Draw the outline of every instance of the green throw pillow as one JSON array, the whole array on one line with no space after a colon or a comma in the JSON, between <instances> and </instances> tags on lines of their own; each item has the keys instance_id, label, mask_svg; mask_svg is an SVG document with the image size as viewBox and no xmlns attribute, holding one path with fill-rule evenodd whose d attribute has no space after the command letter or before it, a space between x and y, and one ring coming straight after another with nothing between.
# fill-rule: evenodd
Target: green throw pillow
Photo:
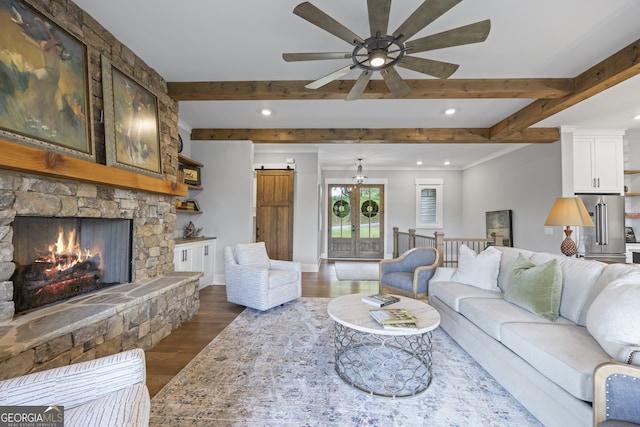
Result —
<instances>
[{"instance_id":1,"label":"green throw pillow","mask_svg":"<svg viewBox=\"0 0 640 427\"><path fill-rule=\"evenodd\" d=\"M509 286L505 292L504 299L544 318L555 321L559 315L559 311L562 287L562 274L556 258L539 266L519 254L510 273Z\"/></svg>"}]
</instances>

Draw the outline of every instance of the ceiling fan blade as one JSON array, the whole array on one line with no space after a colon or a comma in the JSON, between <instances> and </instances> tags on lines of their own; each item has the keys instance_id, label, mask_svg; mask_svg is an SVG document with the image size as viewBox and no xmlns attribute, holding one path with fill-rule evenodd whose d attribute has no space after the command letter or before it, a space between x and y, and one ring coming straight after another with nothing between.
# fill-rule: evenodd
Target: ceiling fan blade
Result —
<instances>
[{"instance_id":1,"label":"ceiling fan blade","mask_svg":"<svg viewBox=\"0 0 640 427\"><path fill-rule=\"evenodd\" d=\"M283 59L288 62L301 61L318 60L341 59L348 59L352 57L352 53L346 52L320 52L316 53L283 53Z\"/></svg>"},{"instance_id":2,"label":"ceiling fan blade","mask_svg":"<svg viewBox=\"0 0 640 427\"><path fill-rule=\"evenodd\" d=\"M365 70L360 75L356 82L350 91L346 99L348 101L356 100L360 98L370 80L373 71Z\"/></svg>"},{"instance_id":3,"label":"ceiling fan blade","mask_svg":"<svg viewBox=\"0 0 640 427\"><path fill-rule=\"evenodd\" d=\"M313 24L319 27L352 45L355 45L364 43L363 39L337 21L309 2L303 2L294 8L293 13Z\"/></svg>"},{"instance_id":4,"label":"ceiling fan blade","mask_svg":"<svg viewBox=\"0 0 640 427\"><path fill-rule=\"evenodd\" d=\"M462 1L463 0L425 0L400 26L392 35L402 41L407 40L417 33L432 22Z\"/></svg>"},{"instance_id":5,"label":"ceiling fan blade","mask_svg":"<svg viewBox=\"0 0 640 427\"><path fill-rule=\"evenodd\" d=\"M386 84L392 93L396 98L400 98L405 96L409 94L410 90L408 86L401 77L397 71L394 67L389 67L381 71L383 77Z\"/></svg>"},{"instance_id":6,"label":"ceiling fan blade","mask_svg":"<svg viewBox=\"0 0 640 427\"><path fill-rule=\"evenodd\" d=\"M310 89L317 89L345 75L352 69L353 65L349 65L344 67L310 83L305 86L305 88Z\"/></svg>"},{"instance_id":7,"label":"ceiling fan blade","mask_svg":"<svg viewBox=\"0 0 640 427\"><path fill-rule=\"evenodd\" d=\"M391 3L391 0L367 0L371 36L375 37L378 33L383 36L387 35Z\"/></svg>"},{"instance_id":8,"label":"ceiling fan blade","mask_svg":"<svg viewBox=\"0 0 640 427\"><path fill-rule=\"evenodd\" d=\"M406 42L405 47L410 48L409 53L416 53L444 48L481 42L485 41L490 31L491 23L489 19L439 33L435 34L411 41Z\"/></svg>"},{"instance_id":9,"label":"ceiling fan blade","mask_svg":"<svg viewBox=\"0 0 640 427\"><path fill-rule=\"evenodd\" d=\"M405 55L401 62L397 63L398 66L415 71L436 77L441 79L445 79L449 77L458 69L459 65L455 64L423 58Z\"/></svg>"}]
</instances>

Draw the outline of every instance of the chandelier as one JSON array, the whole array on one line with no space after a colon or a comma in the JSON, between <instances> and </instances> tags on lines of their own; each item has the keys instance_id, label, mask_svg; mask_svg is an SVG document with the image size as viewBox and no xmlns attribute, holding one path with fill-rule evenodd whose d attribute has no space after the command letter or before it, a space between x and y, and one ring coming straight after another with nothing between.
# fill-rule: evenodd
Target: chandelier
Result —
<instances>
[{"instance_id":1,"label":"chandelier","mask_svg":"<svg viewBox=\"0 0 640 427\"><path fill-rule=\"evenodd\" d=\"M362 158L358 158L358 165L356 173L356 175L352 177L354 183L358 184L362 184L366 182L368 178L368 177L363 174L362 165Z\"/></svg>"}]
</instances>

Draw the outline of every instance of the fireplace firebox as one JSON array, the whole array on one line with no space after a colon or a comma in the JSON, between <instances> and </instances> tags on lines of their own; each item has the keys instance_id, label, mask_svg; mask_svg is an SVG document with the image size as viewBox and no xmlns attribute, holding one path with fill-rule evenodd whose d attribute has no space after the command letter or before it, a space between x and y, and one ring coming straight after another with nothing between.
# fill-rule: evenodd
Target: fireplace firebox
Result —
<instances>
[{"instance_id":1,"label":"fireplace firebox","mask_svg":"<svg viewBox=\"0 0 640 427\"><path fill-rule=\"evenodd\" d=\"M13 226L14 261L17 265L12 279L14 286L14 300L16 313L22 312L63 300L109 286L131 281L132 244L132 219L80 218L51 218L20 216L15 218Z\"/></svg>"}]
</instances>

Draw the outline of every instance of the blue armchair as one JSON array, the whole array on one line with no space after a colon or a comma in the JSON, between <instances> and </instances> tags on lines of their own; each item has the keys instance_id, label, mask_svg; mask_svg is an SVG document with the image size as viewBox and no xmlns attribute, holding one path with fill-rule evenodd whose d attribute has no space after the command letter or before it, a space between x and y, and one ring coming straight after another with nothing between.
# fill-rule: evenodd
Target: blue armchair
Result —
<instances>
[{"instance_id":1,"label":"blue armchair","mask_svg":"<svg viewBox=\"0 0 640 427\"><path fill-rule=\"evenodd\" d=\"M428 282L433 275L440 262L440 253L436 248L428 247L418 247L409 250L403 254L398 258L385 260L381 260L379 266L380 288L380 292L397 293L415 298L419 298L426 297L428 292Z\"/></svg>"},{"instance_id":2,"label":"blue armchair","mask_svg":"<svg viewBox=\"0 0 640 427\"><path fill-rule=\"evenodd\" d=\"M597 366L594 372L594 399L593 403L594 427L616 427L640 425L640 366L631 365L615 362L608 362Z\"/></svg>"}]
</instances>

